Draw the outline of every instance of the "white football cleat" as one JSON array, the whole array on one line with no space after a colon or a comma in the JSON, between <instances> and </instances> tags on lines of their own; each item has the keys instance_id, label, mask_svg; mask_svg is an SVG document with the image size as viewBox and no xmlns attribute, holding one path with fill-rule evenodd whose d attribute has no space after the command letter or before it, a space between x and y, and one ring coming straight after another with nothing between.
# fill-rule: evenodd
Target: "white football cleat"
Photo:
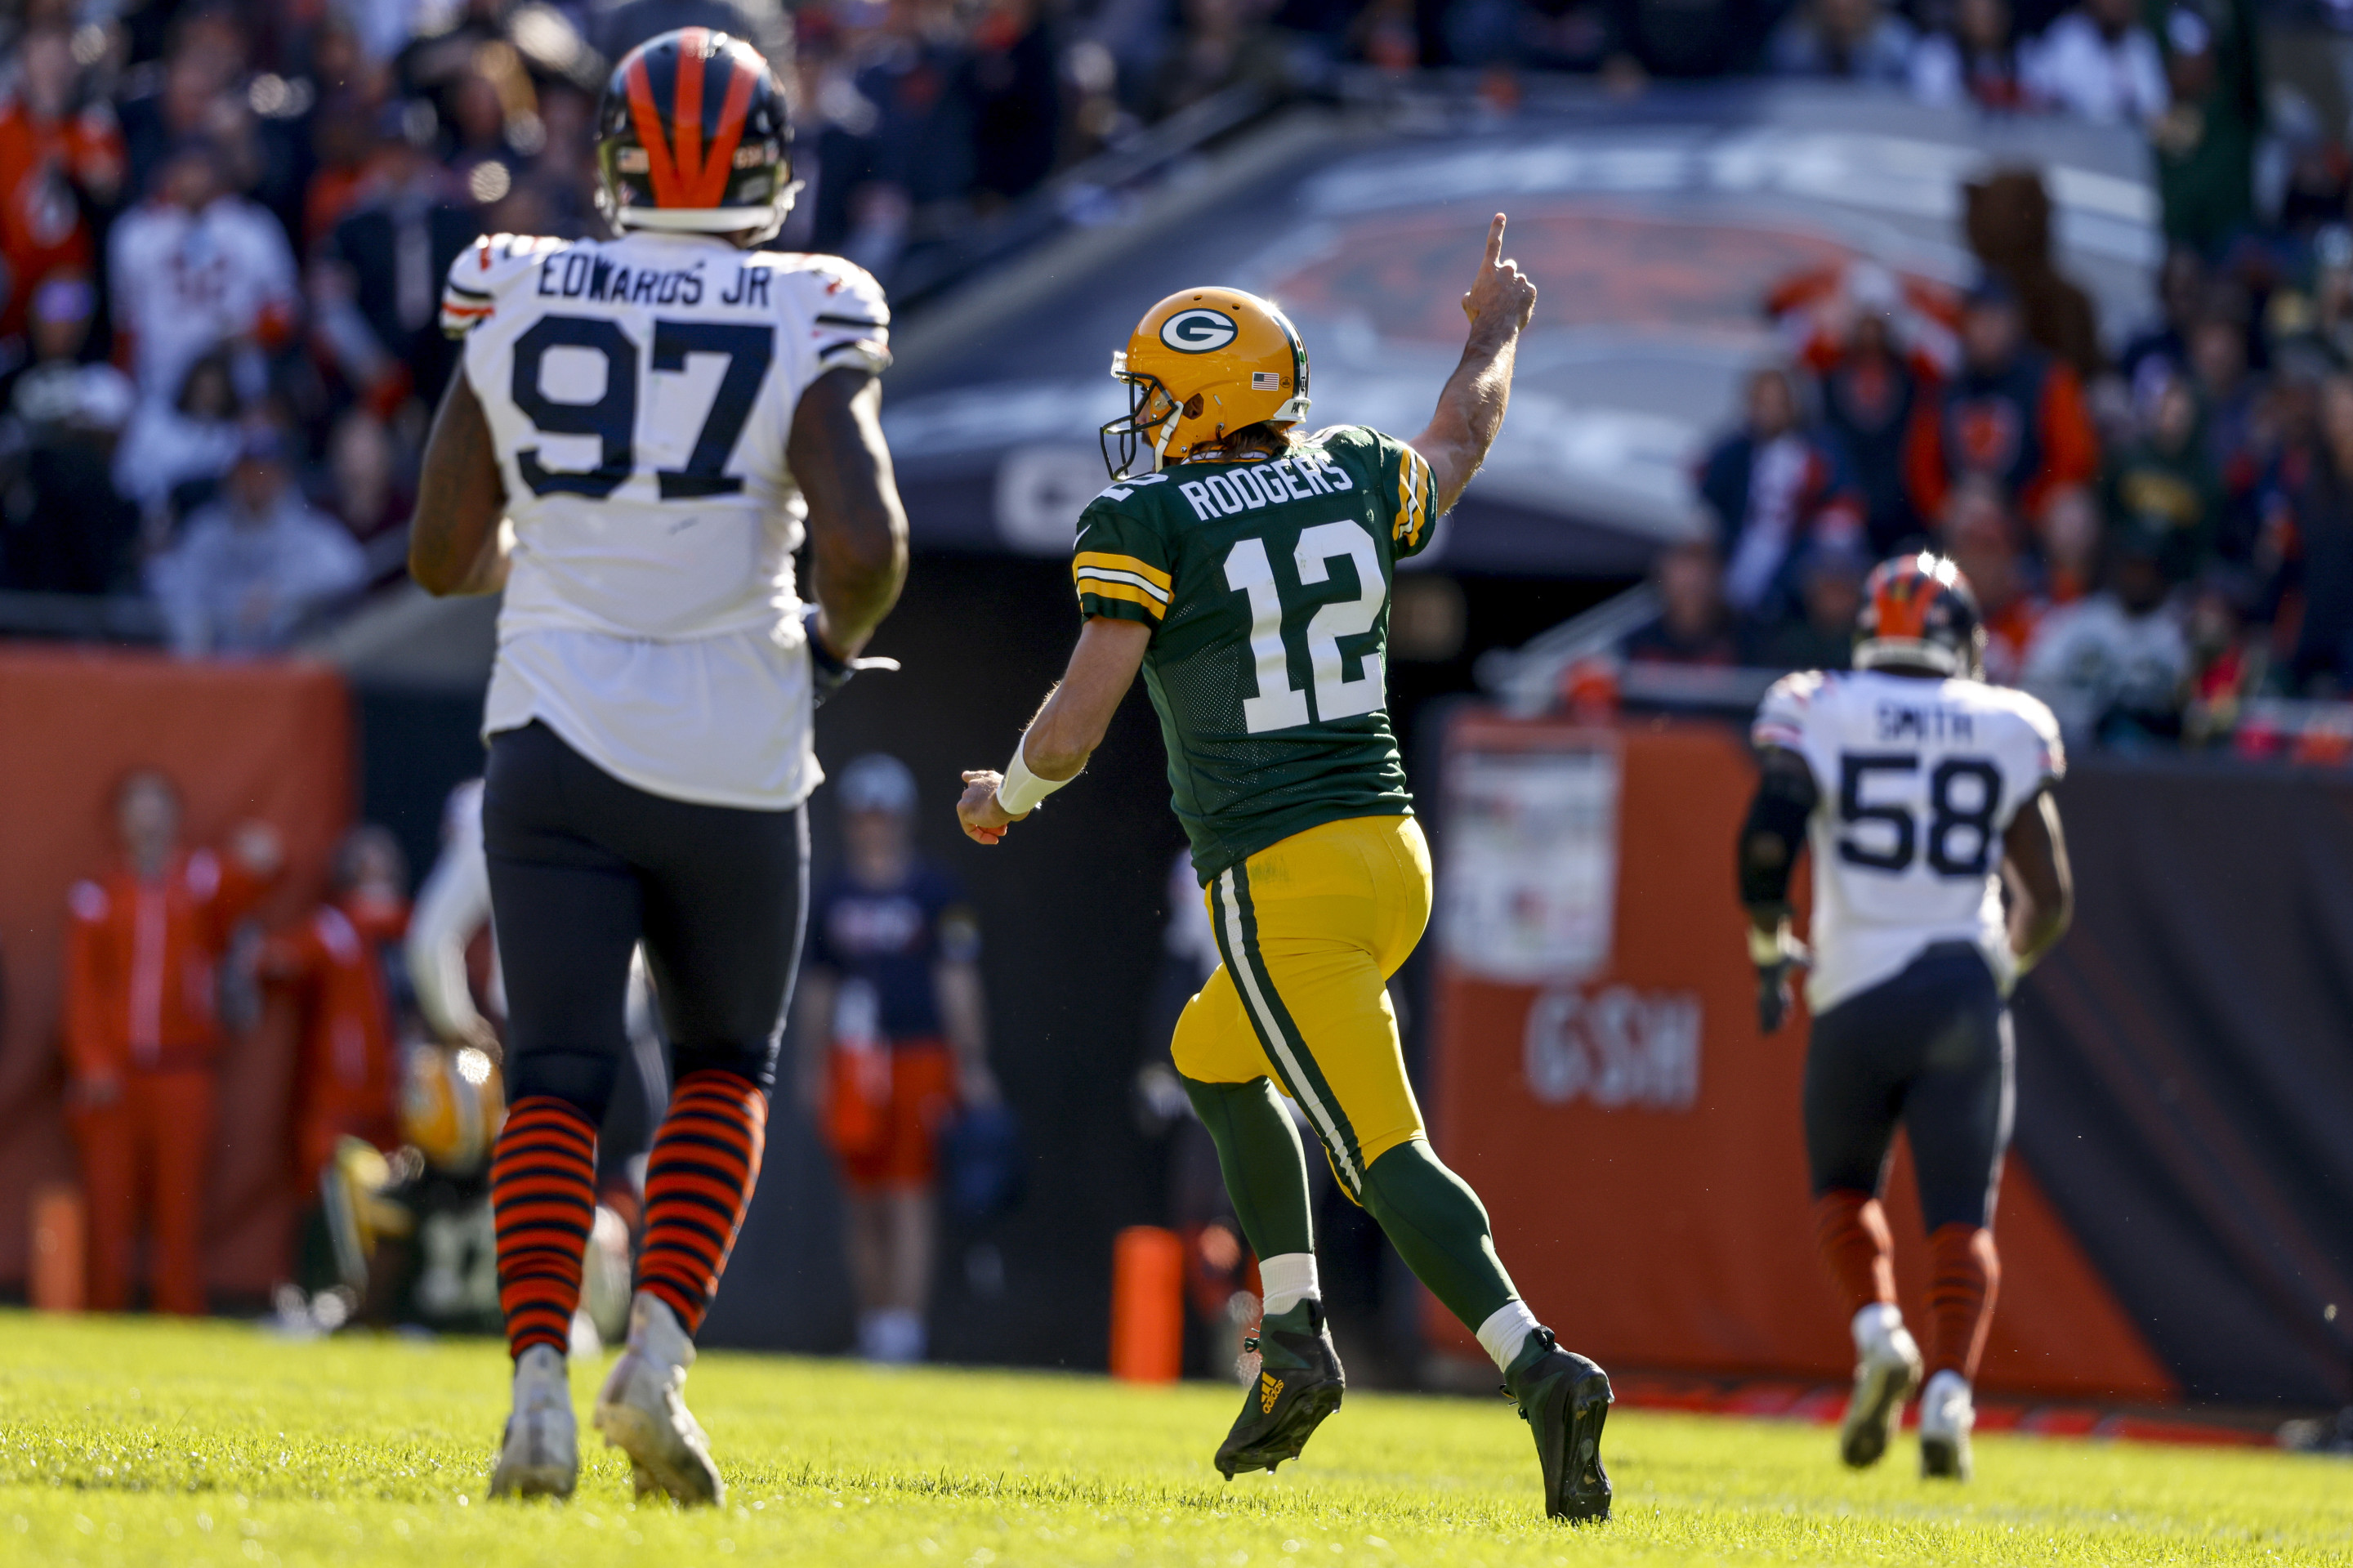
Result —
<instances>
[{"instance_id":1,"label":"white football cleat","mask_svg":"<svg viewBox=\"0 0 2353 1568\"><path fill-rule=\"evenodd\" d=\"M1923 1360L1914 1340L1903 1324L1899 1310L1892 1305L1875 1304L1859 1310L1852 1325L1857 1357L1854 1389L1841 1427L1840 1457L1851 1467L1866 1467L1878 1462L1889 1446L1905 1405L1923 1376Z\"/></svg>"},{"instance_id":2,"label":"white football cleat","mask_svg":"<svg viewBox=\"0 0 2353 1568\"><path fill-rule=\"evenodd\" d=\"M552 1345L533 1345L514 1363L513 1406L503 1434L501 1452L489 1484L491 1498L551 1496L568 1499L575 1491L578 1470L576 1419L570 1403L567 1362Z\"/></svg>"},{"instance_id":3,"label":"white football cleat","mask_svg":"<svg viewBox=\"0 0 2353 1568\"><path fill-rule=\"evenodd\" d=\"M621 1448L632 1461L638 1496L661 1492L688 1506L723 1502L724 1486L710 1457L706 1436L682 1402L682 1388L696 1349L667 1304L641 1289L630 1305L627 1345L597 1396L591 1420L610 1446Z\"/></svg>"},{"instance_id":4,"label":"white football cleat","mask_svg":"<svg viewBox=\"0 0 2353 1568\"><path fill-rule=\"evenodd\" d=\"M1918 1431L1921 1451L1921 1468L1924 1478L1971 1479L1974 1471L1970 1436L1975 1423L1971 1386L1956 1371L1940 1370L1930 1381L1922 1399Z\"/></svg>"}]
</instances>

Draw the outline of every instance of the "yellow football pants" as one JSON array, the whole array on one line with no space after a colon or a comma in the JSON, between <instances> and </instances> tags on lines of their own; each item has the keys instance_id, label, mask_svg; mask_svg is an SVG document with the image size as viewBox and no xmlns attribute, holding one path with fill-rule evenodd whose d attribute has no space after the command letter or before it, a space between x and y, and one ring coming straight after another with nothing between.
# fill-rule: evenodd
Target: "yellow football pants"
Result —
<instances>
[{"instance_id":1,"label":"yellow football pants","mask_svg":"<svg viewBox=\"0 0 2353 1568\"><path fill-rule=\"evenodd\" d=\"M1414 948L1430 916L1433 880L1427 842L1414 818L1379 815L1333 821L1284 839L1219 875L1205 891L1223 961L1179 1018L1173 1044L1174 1065L1187 1077L1204 1083L1245 1083L1267 1075L1304 1109L1346 1192L1360 1198L1365 1170L1388 1150L1425 1133L1422 1118L1405 1069L1397 1022L1385 985Z\"/></svg>"}]
</instances>

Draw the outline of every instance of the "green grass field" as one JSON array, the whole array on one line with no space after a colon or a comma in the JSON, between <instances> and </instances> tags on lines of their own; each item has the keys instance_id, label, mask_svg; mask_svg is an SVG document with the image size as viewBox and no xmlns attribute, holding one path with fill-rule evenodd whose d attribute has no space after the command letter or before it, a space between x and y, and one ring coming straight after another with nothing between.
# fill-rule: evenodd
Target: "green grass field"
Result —
<instances>
[{"instance_id":1,"label":"green grass field","mask_svg":"<svg viewBox=\"0 0 2353 1568\"><path fill-rule=\"evenodd\" d=\"M482 1484L504 1407L504 1358L492 1343L356 1339L290 1344L241 1325L59 1319L3 1313L0 1332L0 1563L543 1563L575 1568L622 1561L701 1566L745 1558L813 1564L1299 1563L1561 1564L1703 1562L1922 1563L2333 1563L2353 1562L2353 1467L2281 1454L1997 1437L1980 1440L1976 1485L1930 1489L1915 1478L1908 1441L1876 1474L1843 1473L1821 1427L1621 1411L1608 1430L1619 1517L1601 1529L1566 1531L1543 1520L1530 1441L1504 1402L1355 1394L1298 1466L1223 1485L1207 1462L1238 1397L1223 1386L1139 1391L1093 1378L952 1372L879 1372L843 1363L712 1353L697 1365L689 1391L732 1489L725 1510L691 1514L630 1502L626 1468L599 1446L572 1504L488 1505ZM593 1392L586 1368L575 1372L581 1408Z\"/></svg>"}]
</instances>

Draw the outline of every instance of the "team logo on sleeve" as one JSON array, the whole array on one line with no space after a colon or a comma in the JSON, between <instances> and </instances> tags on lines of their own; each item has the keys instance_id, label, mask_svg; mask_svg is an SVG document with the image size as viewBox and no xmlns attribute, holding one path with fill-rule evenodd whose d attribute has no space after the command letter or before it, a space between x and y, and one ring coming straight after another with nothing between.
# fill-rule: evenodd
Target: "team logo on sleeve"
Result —
<instances>
[{"instance_id":1,"label":"team logo on sleeve","mask_svg":"<svg viewBox=\"0 0 2353 1568\"><path fill-rule=\"evenodd\" d=\"M1239 329L1232 320L1218 311L1198 308L1177 312L1162 323L1158 336L1166 345L1179 352L1195 354L1210 352L1225 346L1236 338Z\"/></svg>"}]
</instances>

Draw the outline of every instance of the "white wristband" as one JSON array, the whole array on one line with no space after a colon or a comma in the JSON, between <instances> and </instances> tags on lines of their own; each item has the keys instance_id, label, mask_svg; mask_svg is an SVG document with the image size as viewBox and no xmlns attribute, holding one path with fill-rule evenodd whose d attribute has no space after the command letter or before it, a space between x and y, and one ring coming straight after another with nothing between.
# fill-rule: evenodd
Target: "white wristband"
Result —
<instances>
[{"instance_id":1,"label":"white wristband","mask_svg":"<svg viewBox=\"0 0 2353 1568\"><path fill-rule=\"evenodd\" d=\"M1010 817L1020 818L1036 809L1048 796L1064 787L1071 779L1054 780L1043 779L1034 773L1026 763L1023 745L1018 744L1015 754L1008 765L997 793L1000 805Z\"/></svg>"}]
</instances>

